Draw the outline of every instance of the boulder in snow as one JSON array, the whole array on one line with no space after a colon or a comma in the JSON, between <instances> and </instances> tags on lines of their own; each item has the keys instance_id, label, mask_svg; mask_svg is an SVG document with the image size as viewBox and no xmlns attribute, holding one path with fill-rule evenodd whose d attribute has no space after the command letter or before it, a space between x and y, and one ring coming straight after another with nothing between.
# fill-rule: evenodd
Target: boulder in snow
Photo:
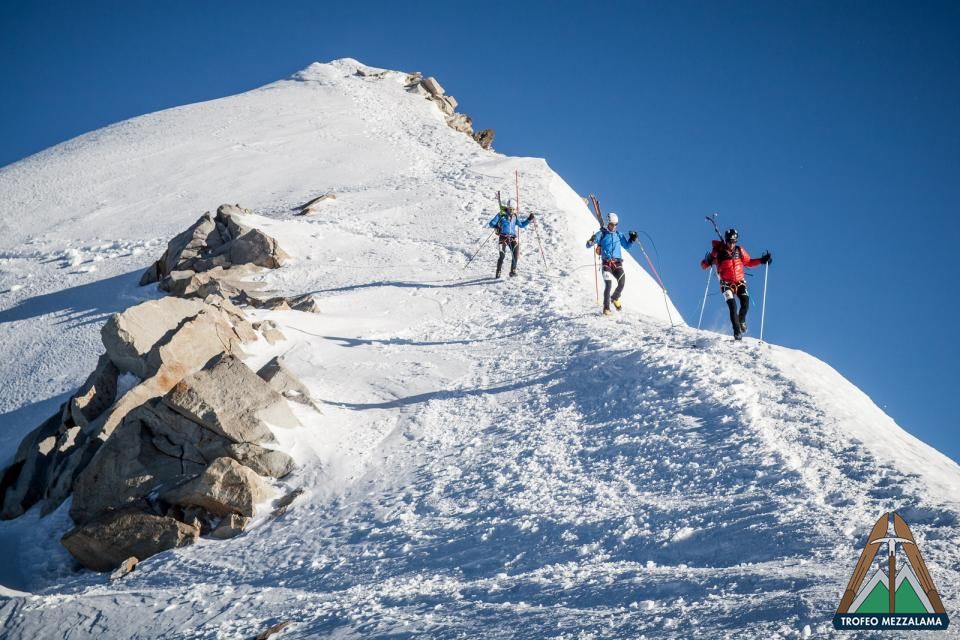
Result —
<instances>
[{"instance_id":1,"label":"boulder in snow","mask_svg":"<svg viewBox=\"0 0 960 640\"><path fill-rule=\"evenodd\" d=\"M121 579L133 571L139 563L139 558L132 556L122 562L117 569L112 572L110 576L110 581L115 581Z\"/></svg>"},{"instance_id":2,"label":"boulder in snow","mask_svg":"<svg viewBox=\"0 0 960 640\"><path fill-rule=\"evenodd\" d=\"M232 443L225 446L224 455L228 456L262 476L277 478L283 478L293 471L296 467L294 460L287 454L282 451L271 449L252 443Z\"/></svg>"},{"instance_id":3,"label":"boulder in snow","mask_svg":"<svg viewBox=\"0 0 960 640\"><path fill-rule=\"evenodd\" d=\"M164 493L161 498L170 504L199 507L212 514L224 516L231 514L237 514L249 517L255 516L255 505L270 498L273 492L255 472L228 457L222 457L215 460L198 476Z\"/></svg>"},{"instance_id":4,"label":"boulder in snow","mask_svg":"<svg viewBox=\"0 0 960 640\"><path fill-rule=\"evenodd\" d=\"M81 565L97 571L110 571L120 566L130 557L145 558L166 550L191 544L199 537L199 530L169 517L154 515L131 509L107 513L102 517L70 530L62 537L61 542Z\"/></svg>"},{"instance_id":5,"label":"boulder in snow","mask_svg":"<svg viewBox=\"0 0 960 640\"><path fill-rule=\"evenodd\" d=\"M177 272L202 272L217 268L228 268L248 264L269 268L276 268L288 257L272 238L259 229L252 228L242 221L251 212L236 205L225 204L219 207L215 216L205 213L192 225L170 241L162 257L142 274L141 285L160 281L162 290L173 291L189 285L183 281L189 277L185 275L173 276Z\"/></svg>"},{"instance_id":6,"label":"boulder in snow","mask_svg":"<svg viewBox=\"0 0 960 640\"><path fill-rule=\"evenodd\" d=\"M276 440L265 422L284 427L293 427L299 424L282 397L240 360L228 354L223 354L201 370L179 382L162 400L168 407L206 428L235 442L271 442Z\"/></svg>"},{"instance_id":7,"label":"boulder in snow","mask_svg":"<svg viewBox=\"0 0 960 640\"><path fill-rule=\"evenodd\" d=\"M275 390L289 400L302 404L314 406L309 390L283 363L279 357L274 357L257 371L257 375L267 382Z\"/></svg>"},{"instance_id":8,"label":"boulder in snow","mask_svg":"<svg viewBox=\"0 0 960 640\"><path fill-rule=\"evenodd\" d=\"M223 540L235 537L244 531L251 518L237 514L232 513L223 517L217 526L213 528L209 535L210 538Z\"/></svg>"},{"instance_id":9,"label":"boulder in snow","mask_svg":"<svg viewBox=\"0 0 960 640\"><path fill-rule=\"evenodd\" d=\"M453 129L471 136L473 135L472 120L469 116L461 113L457 113L447 118L447 124Z\"/></svg>"},{"instance_id":10,"label":"boulder in snow","mask_svg":"<svg viewBox=\"0 0 960 640\"><path fill-rule=\"evenodd\" d=\"M475 133L473 136L474 140L484 149L489 149L493 142L495 134L494 130L492 128L488 128Z\"/></svg>"},{"instance_id":11,"label":"boulder in snow","mask_svg":"<svg viewBox=\"0 0 960 640\"><path fill-rule=\"evenodd\" d=\"M142 303L112 316L101 329L101 337L110 359L119 370L129 372L143 379L151 376L154 372L149 371L146 361L147 354L160 342L171 337L185 321L198 315L203 308L203 303L199 301L174 298L163 298Z\"/></svg>"},{"instance_id":12,"label":"boulder in snow","mask_svg":"<svg viewBox=\"0 0 960 640\"><path fill-rule=\"evenodd\" d=\"M445 92L443 88L436 79L432 77L428 77L420 82L421 86L432 96L443 96Z\"/></svg>"}]
</instances>

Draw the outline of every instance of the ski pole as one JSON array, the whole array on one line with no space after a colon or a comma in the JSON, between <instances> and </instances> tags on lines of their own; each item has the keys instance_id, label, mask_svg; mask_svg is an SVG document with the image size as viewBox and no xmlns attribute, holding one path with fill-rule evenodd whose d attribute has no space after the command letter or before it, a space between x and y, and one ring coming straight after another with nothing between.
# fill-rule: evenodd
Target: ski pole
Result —
<instances>
[{"instance_id":1,"label":"ski pole","mask_svg":"<svg viewBox=\"0 0 960 640\"><path fill-rule=\"evenodd\" d=\"M710 283L712 278L713 270L711 267L708 272L707 284L705 290L702 303L697 327L698 331L701 328L702 320L705 308L705 304L707 299L709 288ZM761 336L762 334L762 328L761 330Z\"/></svg>"},{"instance_id":2,"label":"ski pole","mask_svg":"<svg viewBox=\"0 0 960 640\"><path fill-rule=\"evenodd\" d=\"M597 304L600 305L599 282L598 271L597 258L597 254L595 250L592 250L593 255L594 259L594 268L595 282L596 296Z\"/></svg>"},{"instance_id":3,"label":"ski pole","mask_svg":"<svg viewBox=\"0 0 960 640\"><path fill-rule=\"evenodd\" d=\"M649 266L657 281L661 287L664 297L665 306L667 314L671 327L673 327L672 315L669 308L669 303L667 295L667 291L662 280L653 263L646 252L642 244L638 240L638 245Z\"/></svg>"},{"instance_id":4,"label":"ski pole","mask_svg":"<svg viewBox=\"0 0 960 640\"><path fill-rule=\"evenodd\" d=\"M765 313L765 307L767 287L767 280L769 268L769 262L765 266L764 284L763 295L761 313L761 321L759 338L760 342L763 342L763 336Z\"/></svg>"},{"instance_id":5,"label":"ski pole","mask_svg":"<svg viewBox=\"0 0 960 640\"><path fill-rule=\"evenodd\" d=\"M521 239L519 221L520 204L519 195L519 175L518 170L515 170L515 194L516 198L514 214L516 217L517 225L516 229L517 233L516 240L517 238L517 255L519 259L521 244Z\"/></svg>"},{"instance_id":6,"label":"ski pole","mask_svg":"<svg viewBox=\"0 0 960 640\"><path fill-rule=\"evenodd\" d=\"M710 216L705 216L705 220L709 222L713 225L715 232L720 240L723 241L724 239L718 228L716 221L718 214L719 213L715 212Z\"/></svg>"},{"instance_id":7,"label":"ski pole","mask_svg":"<svg viewBox=\"0 0 960 640\"><path fill-rule=\"evenodd\" d=\"M545 269L549 268L548 267L543 248L541 238L539 232L539 224L538 220L534 220L534 228L542 258L544 263Z\"/></svg>"},{"instance_id":8,"label":"ski pole","mask_svg":"<svg viewBox=\"0 0 960 640\"><path fill-rule=\"evenodd\" d=\"M497 231L494 229L483 241L478 247L477 250L464 266L463 269L464 271L479 253L482 248L486 243L493 235Z\"/></svg>"}]
</instances>

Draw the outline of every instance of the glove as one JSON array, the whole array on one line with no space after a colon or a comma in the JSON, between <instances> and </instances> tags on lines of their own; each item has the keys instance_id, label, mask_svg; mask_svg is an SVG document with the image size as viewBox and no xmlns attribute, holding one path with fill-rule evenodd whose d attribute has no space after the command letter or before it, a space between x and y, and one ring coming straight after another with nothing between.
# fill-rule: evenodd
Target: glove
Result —
<instances>
[{"instance_id":1,"label":"glove","mask_svg":"<svg viewBox=\"0 0 960 640\"><path fill-rule=\"evenodd\" d=\"M761 263L762 264L768 264L772 263L772 256L768 251L763 253L760 259Z\"/></svg>"},{"instance_id":2,"label":"glove","mask_svg":"<svg viewBox=\"0 0 960 640\"><path fill-rule=\"evenodd\" d=\"M714 262L714 258L712 254L713 253L707 253L703 261L707 266L712 266Z\"/></svg>"},{"instance_id":3,"label":"glove","mask_svg":"<svg viewBox=\"0 0 960 640\"><path fill-rule=\"evenodd\" d=\"M638 235L636 231L630 231L628 236L629 242L633 243L637 241L638 239Z\"/></svg>"},{"instance_id":4,"label":"glove","mask_svg":"<svg viewBox=\"0 0 960 640\"><path fill-rule=\"evenodd\" d=\"M531 213L528 217L527 221L530 222L534 221L536 218L534 213Z\"/></svg>"}]
</instances>

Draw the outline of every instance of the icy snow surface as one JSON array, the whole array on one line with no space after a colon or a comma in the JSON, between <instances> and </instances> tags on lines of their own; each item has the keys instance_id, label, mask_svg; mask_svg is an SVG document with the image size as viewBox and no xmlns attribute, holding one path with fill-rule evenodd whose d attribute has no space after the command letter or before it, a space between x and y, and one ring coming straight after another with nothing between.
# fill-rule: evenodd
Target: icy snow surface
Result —
<instances>
[{"instance_id":1,"label":"icy snow surface","mask_svg":"<svg viewBox=\"0 0 960 640\"><path fill-rule=\"evenodd\" d=\"M960 467L897 427L876 405L828 366L803 353L687 328L651 278L629 258L623 313L604 319L595 304L593 258L582 245L596 225L582 201L541 159L504 157L447 128L438 107L403 88L404 73L361 78L356 60L340 60L241 95L144 116L91 133L0 170L0 457L7 463L20 439L82 382L100 354L99 328L109 314L158 295L155 287L137 288L137 278L173 235L221 202L240 203L295 259L261 278L280 293L316 293L323 313L256 312L279 323L287 342L249 349L251 366L282 353L314 393L324 415L302 413L306 426L276 435L303 466L286 484L307 489L288 512L226 542L207 541L148 559L122 581L72 567L57 539L69 525L65 506L42 520L36 510L0 526L0 625L9 638L248 638L282 620L293 621L281 638L455 638L820 637L832 635L831 619L869 527L884 510L898 509L911 525L950 613L960 602L959 504ZM525 230L519 278L492 280L495 245L490 240L466 271L463 266L486 235L497 189L513 196L515 170L521 173L521 212L537 212L549 269L544 269L532 226ZM328 191L337 195L310 217L293 217L291 208Z\"/></svg>"}]
</instances>

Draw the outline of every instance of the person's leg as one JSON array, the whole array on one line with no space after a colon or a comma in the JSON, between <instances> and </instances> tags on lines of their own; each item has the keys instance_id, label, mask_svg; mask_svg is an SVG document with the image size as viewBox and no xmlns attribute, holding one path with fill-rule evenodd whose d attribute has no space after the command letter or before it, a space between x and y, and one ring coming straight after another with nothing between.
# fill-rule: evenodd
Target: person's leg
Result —
<instances>
[{"instance_id":1,"label":"person's leg","mask_svg":"<svg viewBox=\"0 0 960 640\"><path fill-rule=\"evenodd\" d=\"M519 257L519 243L516 239L512 239L510 243L511 248L512 252L512 259L510 275L515 275L518 261Z\"/></svg>"},{"instance_id":2,"label":"person's leg","mask_svg":"<svg viewBox=\"0 0 960 640\"><path fill-rule=\"evenodd\" d=\"M730 286L724 284L721 288L722 293L728 306L731 323L733 329L734 337L737 338L741 337L742 332L737 311L737 307L736 296Z\"/></svg>"},{"instance_id":3,"label":"person's leg","mask_svg":"<svg viewBox=\"0 0 960 640\"><path fill-rule=\"evenodd\" d=\"M499 245L499 255L497 263L496 273L496 277L500 277L501 272L506 250L506 246L502 241Z\"/></svg>"},{"instance_id":4,"label":"person's leg","mask_svg":"<svg viewBox=\"0 0 960 640\"><path fill-rule=\"evenodd\" d=\"M746 319L750 303L749 293L745 284L741 284L737 289L737 293L740 303L740 308L738 316L739 323L741 327L741 332L746 332Z\"/></svg>"},{"instance_id":5,"label":"person's leg","mask_svg":"<svg viewBox=\"0 0 960 640\"><path fill-rule=\"evenodd\" d=\"M617 279L617 286L611 297L611 301L619 301L625 285L625 272L622 265L611 272Z\"/></svg>"},{"instance_id":6,"label":"person's leg","mask_svg":"<svg viewBox=\"0 0 960 640\"><path fill-rule=\"evenodd\" d=\"M605 266L603 271L604 283L604 304L603 308L606 313L610 310L611 300L611 291L613 284L614 277L608 269Z\"/></svg>"}]
</instances>

